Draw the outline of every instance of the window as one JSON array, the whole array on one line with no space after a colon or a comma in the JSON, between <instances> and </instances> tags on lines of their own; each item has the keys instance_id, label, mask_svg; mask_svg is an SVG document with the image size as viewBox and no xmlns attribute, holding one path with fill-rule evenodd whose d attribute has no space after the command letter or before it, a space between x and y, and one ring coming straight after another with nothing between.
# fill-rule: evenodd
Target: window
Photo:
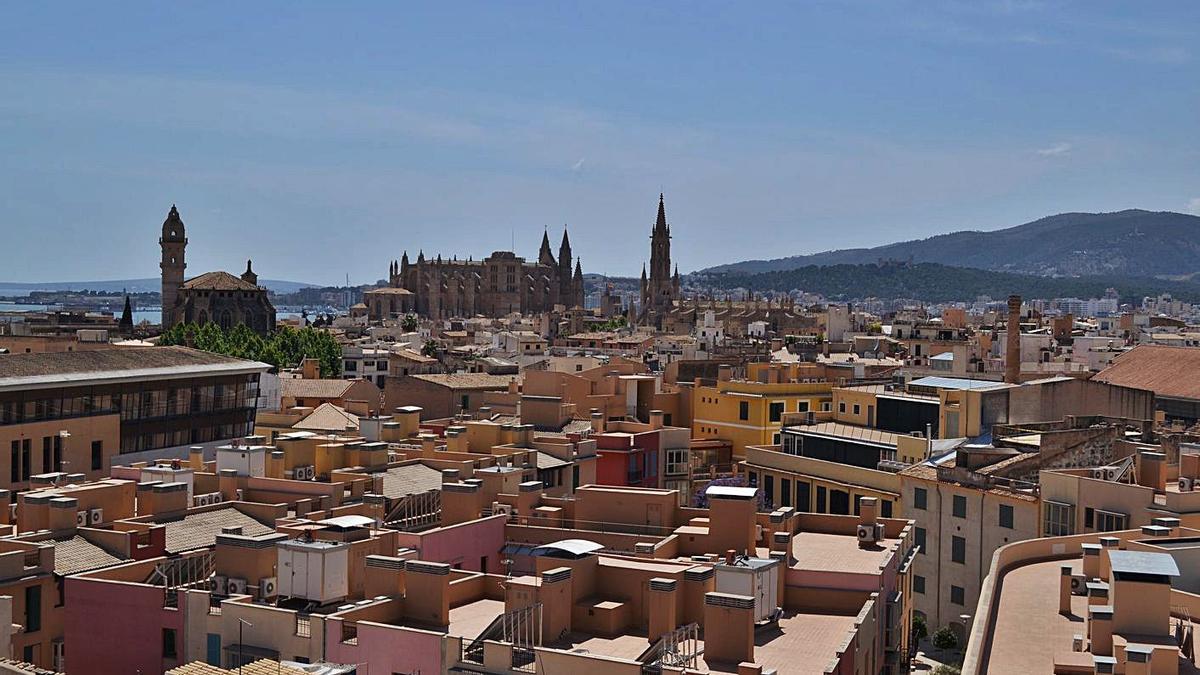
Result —
<instances>
[{"instance_id":1,"label":"window","mask_svg":"<svg viewBox=\"0 0 1200 675\"><path fill-rule=\"evenodd\" d=\"M965 591L962 587L951 585L950 591L951 603L961 606L965 604Z\"/></svg>"},{"instance_id":2,"label":"window","mask_svg":"<svg viewBox=\"0 0 1200 675\"><path fill-rule=\"evenodd\" d=\"M1061 536L1074 534L1074 528L1073 505L1046 500L1043 504L1043 536Z\"/></svg>"},{"instance_id":3,"label":"window","mask_svg":"<svg viewBox=\"0 0 1200 675\"><path fill-rule=\"evenodd\" d=\"M177 658L176 633L175 629L169 628L162 628L162 657L165 659L173 659Z\"/></svg>"},{"instance_id":4,"label":"window","mask_svg":"<svg viewBox=\"0 0 1200 675\"><path fill-rule=\"evenodd\" d=\"M1013 507L1010 505L1001 504L999 507L999 526L1008 529L1013 529L1014 525L1014 514Z\"/></svg>"},{"instance_id":5,"label":"window","mask_svg":"<svg viewBox=\"0 0 1200 675\"><path fill-rule=\"evenodd\" d=\"M797 402L797 412L808 412L810 408L810 403L806 400L802 400Z\"/></svg>"},{"instance_id":6,"label":"window","mask_svg":"<svg viewBox=\"0 0 1200 675\"><path fill-rule=\"evenodd\" d=\"M764 486L764 494L765 504L767 508L774 508L774 476L768 474L763 476Z\"/></svg>"},{"instance_id":7,"label":"window","mask_svg":"<svg viewBox=\"0 0 1200 675\"><path fill-rule=\"evenodd\" d=\"M687 473L688 469L688 448L673 448L667 450L666 457L667 464L666 469L666 473L670 475Z\"/></svg>"},{"instance_id":8,"label":"window","mask_svg":"<svg viewBox=\"0 0 1200 675\"><path fill-rule=\"evenodd\" d=\"M952 503L952 515L957 518L966 518L967 502L965 495L954 495Z\"/></svg>"},{"instance_id":9,"label":"window","mask_svg":"<svg viewBox=\"0 0 1200 675\"><path fill-rule=\"evenodd\" d=\"M91 469L94 471L99 471L103 469L103 440L94 440L91 445Z\"/></svg>"},{"instance_id":10,"label":"window","mask_svg":"<svg viewBox=\"0 0 1200 675\"><path fill-rule=\"evenodd\" d=\"M881 500L880 504L881 508L881 516L885 518L891 518L893 515L893 502L889 500Z\"/></svg>"},{"instance_id":11,"label":"window","mask_svg":"<svg viewBox=\"0 0 1200 675\"><path fill-rule=\"evenodd\" d=\"M1123 514L1099 510L1095 511L1095 529L1100 532L1116 531L1126 529L1127 516Z\"/></svg>"},{"instance_id":12,"label":"window","mask_svg":"<svg viewBox=\"0 0 1200 675\"><path fill-rule=\"evenodd\" d=\"M780 485L781 506L787 507L792 505L791 479L781 478Z\"/></svg>"},{"instance_id":13,"label":"window","mask_svg":"<svg viewBox=\"0 0 1200 675\"><path fill-rule=\"evenodd\" d=\"M52 437L46 435L42 440L42 464L43 472L50 472L52 465Z\"/></svg>"},{"instance_id":14,"label":"window","mask_svg":"<svg viewBox=\"0 0 1200 675\"><path fill-rule=\"evenodd\" d=\"M26 645L23 650L23 660L27 663L36 663L38 656L38 644L32 644L30 645Z\"/></svg>"},{"instance_id":15,"label":"window","mask_svg":"<svg viewBox=\"0 0 1200 675\"><path fill-rule=\"evenodd\" d=\"M838 407L838 412L842 414L846 413L846 406L845 402L839 402Z\"/></svg>"},{"instance_id":16,"label":"window","mask_svg":"<svg viewBox=\"0 0 1200 675\"><path fill-rule=\"evenodd\" d=\"M798 511L807 512L811 510L810 483L798 479L796 482L796 497L795 506Z\"/></svg>"},{"instance_id":17,"label":"window","mask_svg":"<svg viewBox=\"0 0 1200 675\"><path fill-rule=\"evenodd\" d=\"M915 509L926 510L927 508L927 495L928 497L927 489L923 488L914 488L913 495L913 505Z\"/></svg>"},{"instance_id":18,"label":"window","mask_svg":"<svg viewBox=\"0 0 1200 675\"><path fill-rule=\"evenodd\" d=\"M20 482L20 445L19 440L11 440L11 446L10 469L10 482L15 483Z\"/></svg>"},{"instance_id":19,"label":"window","mask_svg":"<svg viewBox=\"0 0 1200 675\"><path fill-rule=\"evenodd\" d=\"M861 407L860 409L860 404L854 404L853 407L853 415L858 416L860 413Z\"/></svg>"},{"instance_id":20,"label":"window","mask_svg":"<svg viewBox=\"0 0 1200 675\"><path fill-rule=\"evenodd\" d=\"M1094 518L1095 510L1091 507L1085 507L1084 518L1084 527L1088 529L1094 528Z\"/></svg>"},{"instance_id":21,"label":"window","mask_svg":"<svg viewBox=\"0 0 1200 675\"><path fill-rule=\"evenodd\" d=\"M926 529L922 527L916 527L914 534L914 544L919 547L919 551L922 555L926 553Z\"/></svg>"},{"instance_id":22,"label":"window","mask_svg":"<svg viewBox=\"0 0 1200 675\"><path fill-rule=\"evenodd\" d=\"M965 548L965 538L957 536L952 536L952 562L964 564L966 555Z\"/></svg>"},{"instance_id":23,"label":"window","mask_svg":"<svg viewBox=\"0 0 1200 675\"><path fill-rule=\"evenodd\" d=\"M771 402L769 408L769 422L780 422L784 411L785 402Z\"/></svg>"},{"instance_id":24,"label":"window","mask_svg":"<svg viewBox=\"0 0 1200 675\"><path fill-rule=\"evenodd\" d=\"M744 401L739 403L739 420L748 420L749 416L749 403Z\"/></svg>"},{"instance_id":25,"label":"window","mask_svg":"<svg viewBox=\"0 0 1200 675\"><path fill-rule=\"evenodd\" d=\"M25 629L26 633L31 633L40 630L41 626L41 586L36 584L25 587Z\"/></svg>"},{"instance_id":26,"label":"window","mask_svg":"<svg viewBox=\"0 0 1200 675\"><path fill-rule=\"evenodd\" d=\"M32 439L27 438L22 440L21 452L22 458L22 480L29 480L31 473L31 449Z\"/></svg>"},{"instance_id":27,"label":"window","mask_svg":"<svg viewBox=\"0 0 1200 675\"><path fill-rule=\"evenodd\" d=\"M816 493L816 513L826 513L827 508L826 503L827 492L825 487L821 486L817 486Z\"/></svg>"},{"instance_id":28,"label":"window","mask_svg":"<svg viewBox=\"0 0 1200 675\"><path fill-rule=\"evenodd\" d=\"M913 580L913 591L916 593L925 594L925 577L918 575L914 575Z\"/></svg>"}]
</instances>

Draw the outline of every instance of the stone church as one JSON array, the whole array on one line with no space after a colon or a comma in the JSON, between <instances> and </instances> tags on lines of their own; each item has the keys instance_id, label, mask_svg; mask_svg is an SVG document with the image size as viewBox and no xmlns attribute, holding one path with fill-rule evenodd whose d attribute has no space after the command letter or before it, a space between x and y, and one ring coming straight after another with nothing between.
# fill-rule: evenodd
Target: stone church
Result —
<instances>
[{"instance_id":1,"label":"stone church","mask_svg":"<svg viewBox=\"0 0 1200 675\"><path fill-rule=\"evenodd\" d=\"M162 330L167 330L180 323L195 323L201 325L212 321L227 329L242 323L264 336L274 330L276 322L276 311L269 298L267 290L257 284L257 274L253 272L251 261L247 261L246 271L238 277L223 271L213 271L185 280L185 251L188 240L177 208L173 205L162 227L160 242L162 257L160 265L162 282Z\"/></svg>"},{"instance_id":2,"label":"stone church","mask_svg":"<svg viewBox=\"0 0 1200 675\"><path fill-rule=\"evenodd\" d=\"M389 319L411 313L432 318L468 317L477 315L499 317L512 313L531 314L552 311L557 304L570 308L583 306L585 292L580 261L573 258L568 235L565 229L556 259L551 247L548 233L544 233L537 261L532 263L510 251L497 251L480 261L436 258L426 259L422 251L414 263L410 263L407 252L389 267L389 286L368 291L363 295L369 317L375 320Z\"/></svg>"},{"instance_id":3,"label":"stone church","mask_svg":"<svg viewBox=\"0 0 1200 675\"><path fill-rule=\"evenodd\" d=\"M641 302L638 323L663 329L665 317L673 310L680 297L680 279L677 264L673 272L671 268L671 231L665 213L664 196L660 192L660 200L655 224L652 230L650 266L649 277L645 265L643 268L640 283Z\"/></svg>"}]
</instances>

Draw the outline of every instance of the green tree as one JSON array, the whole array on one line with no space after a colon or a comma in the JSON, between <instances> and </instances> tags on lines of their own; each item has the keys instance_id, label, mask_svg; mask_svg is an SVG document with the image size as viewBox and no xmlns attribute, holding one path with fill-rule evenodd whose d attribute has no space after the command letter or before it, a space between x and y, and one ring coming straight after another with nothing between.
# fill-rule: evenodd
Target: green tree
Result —
<instances>
[{"instance_id":1,"label":"green tree","mask_svg":"<svg viewBox=\"0 0 1200 675\"><path fill-rule=\"evenodd\" d=\"M218 324L210 322L200 326L192 323L176 325L161 335L159 343L163 345L190 345L201 350L268 363L277 368L290 368L298 366L303 358L315 358L319 361L321 378L336 378L341 374L342 358L341 347L330 333L324 330L307 327L298 330L289 326L280 327L265 339L242 323L225 332Z\"/></svg>"},{"instance_id":2,"label":"green tree","mask_svg":"<svg viewBox=\"0 0 1200 675\"><path fill-rule=\"evenodd\" d=\"M401 324L402 330L406 332L414 332L418 330L419 326L418 319L413 315L409 314L404 317Z\"/></svg>"},{"instance_id":3,"label":"green tree","mask_svg":"<svg viewBox=\"0 0 1200 675\"><path fill-rule=\"evenodd\" d=\"M935 648L944 651L955 649L958 645L957 637L953 629L948 626L945 626L932 635L932 643Z\"/></svg>"},{"instance_id":4,"label":"green tree","mask_svg":"<svg viewBox=\"0 0 1200 675\"><path fill-rule=\"evenodd\" d=\"M438 346L436 342L431 339L425 342L422 348L421 353L427 357L436 358L438 350Z\"/></svg>"},{"instance_id":5,"label":"green tree","mask_svg":"<svg viewBox=\"0 0 1200 675\"><path fill-rule=\"evenodd\" d=\"M926 638L929 634L927 621L923 615L917 614L913 616L912 623L912 631L914 639L918 641Z\"/></svg>"}]
</instances>

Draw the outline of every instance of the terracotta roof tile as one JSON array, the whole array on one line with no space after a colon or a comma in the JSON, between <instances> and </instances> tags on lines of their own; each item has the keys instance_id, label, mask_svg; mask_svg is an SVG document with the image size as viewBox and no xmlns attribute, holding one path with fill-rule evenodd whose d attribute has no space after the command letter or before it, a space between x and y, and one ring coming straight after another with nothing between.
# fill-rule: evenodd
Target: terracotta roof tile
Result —
<instances>
[{"instance_id":1,"label":"terracotta roof tile","mask_svg":"<svg viewBox=\"0 0 1200 675\"><path fill-rule=\"evenodd\" d=\"M1154 391L1157 396L1188 399L1200 399L1200 348L1142 344L1117 357L1110 366L1096 374L1093 379L1115 385Z\"/></svg>"},{"instance_id":2,"label":"terracotta roof tile","mask_svg":"<svg viewBox=\"0 0 1200 675\"><path fill-rule=\"evenodd\" d=\"M181 288L195 290L242 291L261 291L260 287L245 281L227 272L221 271L212 271L200 275L185 282Z\"/></svg>"}]
</instances>

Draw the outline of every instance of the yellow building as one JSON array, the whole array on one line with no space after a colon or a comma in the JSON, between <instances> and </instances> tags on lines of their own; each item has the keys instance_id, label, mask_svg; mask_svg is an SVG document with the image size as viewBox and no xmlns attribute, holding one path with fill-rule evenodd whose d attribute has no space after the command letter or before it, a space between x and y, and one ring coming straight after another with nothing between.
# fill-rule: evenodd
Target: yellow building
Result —
<instances>
[{"instance_id":1,"label":"yellow building","mask_svg":"<svg viewBox=\"0 0 1200 675\"><path fill-rule=\"evenodd\" d=\"M700 381L693 389L693 414L692 433L695 438L728 440L732 445L734 458L742 459L747 445L773 445L779 443L782 420L785 413L828 411L831 404L831 382L762 382L730 379L728 369L723 369L721 378L714 382Z\"/></svg>"},{"instance_id":2,"label":"yellow building","mask_svg":"<svg viewBox=\"0 0 1200 675\"><path fill-rule=\"evenodd\" d=\"M876 497L881 517L901 517L901 479L896 473L785 453L775 446L752 446L747 448L740 472L746 474L751 484L761 489L768 509L790 506L801 512L826 513L843 515L859 515L859 500L864 497Z\"/></svg>"}]
</instances>

